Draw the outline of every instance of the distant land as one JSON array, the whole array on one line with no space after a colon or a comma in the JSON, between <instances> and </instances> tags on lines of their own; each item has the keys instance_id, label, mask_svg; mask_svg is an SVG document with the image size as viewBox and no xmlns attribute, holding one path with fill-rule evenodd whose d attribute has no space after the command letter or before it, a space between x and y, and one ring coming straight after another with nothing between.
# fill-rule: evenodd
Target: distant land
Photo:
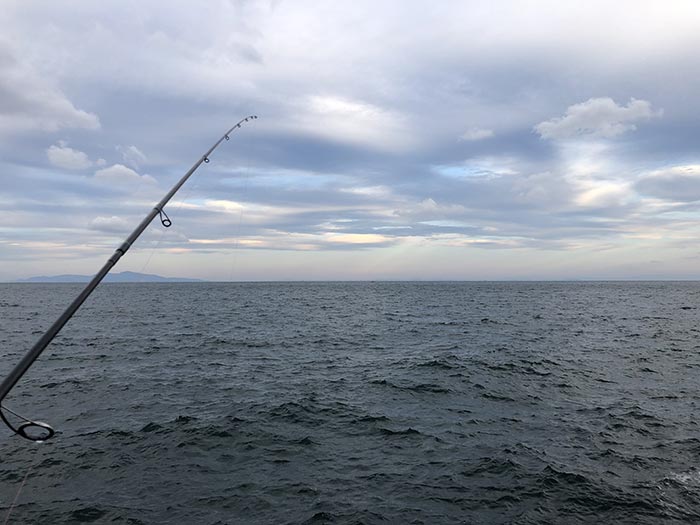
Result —
<instances>
[{"instance_id":1,"label":"distant land","mask_svg":"<svg viewBox=\"0 0 700 525\"><path fill-rule=\"evenodd\" d=\"M204 282L203 280L186 278L170 277L165 277L153 274L146 274L126 271L124 272L107 274L102 282L113 282L117 283L132 282ZM15 282L34 283L58 283L81 282L87 282L94 276L88 275L77 275L63 274L65 275L47 276L37 276L18 280Z\"/></svg>"}]
</instances>

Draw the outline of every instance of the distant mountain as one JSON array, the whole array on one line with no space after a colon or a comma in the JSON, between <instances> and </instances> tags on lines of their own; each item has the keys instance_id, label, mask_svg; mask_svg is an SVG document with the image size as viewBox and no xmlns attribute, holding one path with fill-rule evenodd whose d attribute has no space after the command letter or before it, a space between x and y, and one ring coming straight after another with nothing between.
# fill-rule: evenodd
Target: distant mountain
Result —
<instances>
[{"instance_id":1,"label":"distant mountain","mask_svg":"<svg viewBox=\"0 0 700 525\"><path fill-rule=\"evenodd\" d=\"M119 273L109 273L102 282L201 282L205 282L199 279L167 277L151 274L146 274L126 271ZM37 276L19 280L16 282L51 283L87 282L94 276L65 274L54 276Z\"/></svg>"}]
</instances>

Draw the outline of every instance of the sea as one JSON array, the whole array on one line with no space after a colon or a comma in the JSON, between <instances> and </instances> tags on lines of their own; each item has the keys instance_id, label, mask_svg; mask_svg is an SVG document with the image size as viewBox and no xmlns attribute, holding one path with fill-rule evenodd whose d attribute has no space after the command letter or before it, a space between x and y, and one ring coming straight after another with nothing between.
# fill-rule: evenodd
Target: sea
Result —
<instances>
[{"instance_id":1,"label":"sea","mask_svg":"<svg viewBox=\"0 0 700 525\"><path fill-rule=\"evenodd\" d=\"M57 430L53 439L36 445L0 427L0 519L6 523L245 524L453 524L700 523L700 282L277 282L273 283L103 283L9 395L4 405L25 417L50 423ZM79 284L0 284L0 374L3 378L84 286Z\"/></svg>"}]
</instances>

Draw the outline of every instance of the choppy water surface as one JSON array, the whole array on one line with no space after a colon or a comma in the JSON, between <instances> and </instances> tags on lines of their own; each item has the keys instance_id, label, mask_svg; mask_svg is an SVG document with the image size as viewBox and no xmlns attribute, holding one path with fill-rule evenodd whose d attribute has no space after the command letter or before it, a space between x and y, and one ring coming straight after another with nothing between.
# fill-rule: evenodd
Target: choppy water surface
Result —
<instances>
[{"instance_id":1,"label":"choppy water surface","mask_svg":"<svg viewBox=\"0 0 700 525\"><path fill-rule=\"evenodd\" d=\"M700 429L696 420L700 391L699 317L700 283L369 283L103 284L6 401L13 410L53 424L59 431L53 441L36 446L0 429L0 515L3 519L29 466L36 462L12 513L10 523L405 523L697 523L700 519ZM3 377L80 289L81 285L0 284L0 373Z\"/></svg>"}]
</instances>

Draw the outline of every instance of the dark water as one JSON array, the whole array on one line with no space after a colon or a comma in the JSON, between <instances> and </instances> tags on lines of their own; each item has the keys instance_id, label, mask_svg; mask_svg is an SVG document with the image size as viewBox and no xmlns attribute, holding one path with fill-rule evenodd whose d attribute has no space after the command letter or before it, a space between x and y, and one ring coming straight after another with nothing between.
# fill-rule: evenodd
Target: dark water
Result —
<instances>
[{"instance_id":1,"label":"dark water","mask_svg":"<svg viewBox=\"0 0 700 525\"><path fill-rule=\"evenodd\" d=\"M16 503L9 523L360 523L700 523L700 429L697 422L700 387L699 315L700 283L382 283L104 284L5 402L16 411L51 423L60 430L51 442L35 446L0 429L0 521L4 517L29 467L36 462ZM0 285L0 374L4 375L81 288L74 285Z\"/></svg>"}]
</instances>

